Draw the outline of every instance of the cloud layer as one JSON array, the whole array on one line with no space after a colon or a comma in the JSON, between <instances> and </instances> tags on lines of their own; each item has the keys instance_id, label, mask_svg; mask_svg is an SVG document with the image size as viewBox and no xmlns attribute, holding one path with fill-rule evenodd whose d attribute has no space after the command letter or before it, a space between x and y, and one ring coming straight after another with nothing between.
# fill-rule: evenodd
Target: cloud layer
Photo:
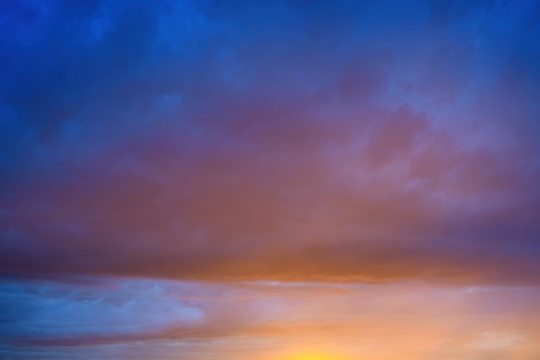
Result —
<instances>
[{"instance_id":1,"label":"cloud layer","mask_svg":"<svg viewBox=\"0 0 540 360\"><path fill-rule=\"evenodd\" d=\"M428 286L417 283L399 283L380 285L257 282L239 283L210 283L92 278L58 279L54 281L12 279L3 281L0 287L0 307L18 311L3 312L0 324L0 355L5 358L74 359L92 357L106 359L130 358L139 359L175 359L180 355L184 359L293 359L310 354L326 354L332 359L395 359L396 353L403 359L461 358L466 359L533 359L539 350L538 314L540 293L537 287L452 287Z\"/></svg>"},{"instance_id":2,"label":"cloud layer","mask_svg":"<svg viewBox=\"0 0 540 360\"><path fill-rule=\"evenodd\" d=\"M15 274L64 273L108 274L210 279L353 279L439 278L462 281L538 283L540 176L538 169L539 68L537 6L536 2L411 2L319 2L309 7L300 2L110 2L12 1L2 4L1 77L1 116L0 271Z\"/></svg>"}]
</instances>

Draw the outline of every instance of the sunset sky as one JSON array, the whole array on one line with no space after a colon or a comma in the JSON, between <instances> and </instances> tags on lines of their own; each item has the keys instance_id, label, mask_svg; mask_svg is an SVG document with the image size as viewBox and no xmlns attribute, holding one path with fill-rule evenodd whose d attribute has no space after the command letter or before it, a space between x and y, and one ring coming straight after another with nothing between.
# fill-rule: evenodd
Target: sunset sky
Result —
<instances>
[{"instance_id":1,"label":"sunset sky","mask_svg":"<svg viewBox=\"0 0 540 360\"><path fill-rule=\"evenodd\" d=\"M540 0L360 0L0 0L0 359L361 360L540 360Z\"/></svg>"}]
</instances>

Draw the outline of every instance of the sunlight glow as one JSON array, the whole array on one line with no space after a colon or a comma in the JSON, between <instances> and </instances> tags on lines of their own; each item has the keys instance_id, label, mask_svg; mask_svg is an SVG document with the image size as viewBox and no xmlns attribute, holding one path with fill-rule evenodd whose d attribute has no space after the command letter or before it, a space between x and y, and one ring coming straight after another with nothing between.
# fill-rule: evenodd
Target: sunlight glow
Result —
<instances>
[{"instance_id":1,"label":"sunlight glow","mask_svg":"<svg viewBox=\"0 0 540 360\"><path fill-rule=\"evenodd\" d=\"M297 354L287 358L286 360L345 360L341 357L339 357L331 355L325 354L307 353L303 353L301 354Z\"/></svg>"}]
</instances>

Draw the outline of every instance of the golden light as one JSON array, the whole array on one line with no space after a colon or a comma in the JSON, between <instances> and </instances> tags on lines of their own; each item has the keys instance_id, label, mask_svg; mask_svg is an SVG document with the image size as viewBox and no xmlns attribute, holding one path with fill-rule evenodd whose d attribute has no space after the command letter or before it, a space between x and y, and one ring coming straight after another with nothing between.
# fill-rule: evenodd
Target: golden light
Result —
<instances>
[{"instance_id":1,"label":"golden light","mask_svg":"<svg viewBox=\"0 0 540 360\"><path fill-rule=\"evenodd\" d=\"M345 360L344 358L331 355L324 354L308 353L303 353L301 354L297 354L286 358L286 360Z\"/></svg>"}]
</instances>

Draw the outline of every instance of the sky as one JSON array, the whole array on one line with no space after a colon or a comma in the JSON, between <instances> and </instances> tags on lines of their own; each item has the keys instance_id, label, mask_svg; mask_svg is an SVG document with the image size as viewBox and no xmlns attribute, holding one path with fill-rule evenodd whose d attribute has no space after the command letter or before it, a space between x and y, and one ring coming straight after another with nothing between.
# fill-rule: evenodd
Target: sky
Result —
<instances>
[{"instance_id":1,"label":"sky","mask_svg":"<svg viewBox=\"0 0 540 360\"><path fill-rule=\"evenodd\" d=\"M135 0L4 0L0 2L0 359L367 360L535 360L540 358L540 28L539 0Z\"/></svg>"}]
</instances>

